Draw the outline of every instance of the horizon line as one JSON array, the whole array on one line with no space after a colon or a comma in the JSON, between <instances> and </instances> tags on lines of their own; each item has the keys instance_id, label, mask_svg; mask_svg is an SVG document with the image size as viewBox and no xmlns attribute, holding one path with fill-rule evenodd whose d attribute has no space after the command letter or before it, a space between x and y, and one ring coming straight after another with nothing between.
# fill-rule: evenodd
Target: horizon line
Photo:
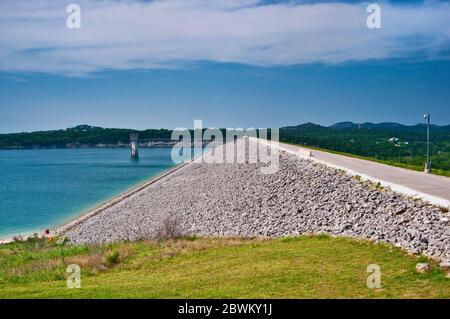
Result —
<instances>
[{"instance_id":1,"label":"horizon line","mask_svg":"<svg viewBox=\"0 0 450 319\"><path fill-rule=\"evenodd\" d=\"M40 132L46 132L65 131L67 130L85 126L90 128L105 129L132 130L136 131L157 130L166 130L171 131L177 128L167 128L163 127L157 128L148 128L142 129L119 127L106 127L87 124L81 124L70 127L55 129L45 129L30 131L24 131L10 132L4 133L0 132L0 135L19 134L28 134ZM330 125L323 125L319 124L309 121L303 123L294 125L288 125L280 127L265 127L268 129L279 129L296 127L311 124L322 127L327 128L331 128L339 124L344 124L362 125L367 124L376 125L389 124L393 124L405 127L409 127L426 126L426 123L418 123L409 125L396 122L377 122L379 123L371 122L362 122L344 121L336 122ZM203 129L211 128L226 129L247 129L251 128L258 129L263 129L263 127L247 127L249 128L237 127L232 128L230 127L218 127L213 126L209 127L203 127ZM440 128L450 126L450 123L441 125L437 124L430 124L430 127L436 127ZM192 130L195 128L187 128L186 129Z\"/></svg>"}]
</instances>

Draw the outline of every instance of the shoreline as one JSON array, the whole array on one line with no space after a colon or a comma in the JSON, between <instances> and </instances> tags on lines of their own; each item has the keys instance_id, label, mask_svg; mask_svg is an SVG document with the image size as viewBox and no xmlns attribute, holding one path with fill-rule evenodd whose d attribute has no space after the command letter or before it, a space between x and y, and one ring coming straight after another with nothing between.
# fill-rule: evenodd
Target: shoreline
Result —
<instances>
[{"instance_id":1,"label":"shoreline","mask_svg":"<svg viewBox=\"0 0 450 319\"><path fill-rule=\"evenodd\" d=\"M114 197L86 213L74 219L55 229L54 232L56 234L61 234L71 229L79 224L100 213L106 209L117 204L149 186L170 175L188 165L192 163L191 161L187 163L180 164L169 170L160 174L154 176L150 178L146 181L137 185L129 190Z\"/></svg>"},{"instance_id":2,"label":"shoreline","mask_svg":"<svg viewBox=\"0 0 450 319\"><path fill-rule=\"evenodd\" d=\"M56 228L53 232L53 234L61 234L68 231L74 227L107 209L119 203L137 193L141 191L151 185L167 177L193 163L197 160L202 158L202 157L211 151L206 148L204 148L201 155L197 157L192 158L189 162L179 164L172 168L166 171L154 176L139 184L133 187L127 191L118 195L113 197L97 207L90 210L84 214Z\"/></svg>"},{"instance_id":3,"label":"shoreline","mask_svg":"<svg viewBox=\"0 0 450 319\"><path fill-rule=\"evenodd\" d=\"M192 159L188 162L179 164L166 171L151 177L133 186L127 190L111 197L105 201L101 201L101 203L94 205L94 207L83 212L75 217L70 218L70 220L59 225L49 230L52 235L61 234L69 230L92 217L100 213L106 209L117 204L140 191L164 178L191 164L196 160L202 157L210 151L203 150L202 155ZM14 242L14 236L10 237L0 238L0 245ZM28 231L21 237L25 239L32 237L38 231ZM20 234L15 236L22 236Z\"/></svg>"},{"instance_id":4,"label":"shoreline","mask_svg":"<svg viewBox=\"0 0 450 319\"><path fill-rule=\"evenodd\" d=\"M166 171L156 175L149 178L145 181L137 184L126 191L120 193L96 205L92 209L88 209L86 212L82 213L76 217L70 218L70 220L63 223L52 230L53 229L49 229L51 234L60 234L65 232L69 230L77 225L98 214L104 210L118 203L131 196L152 184L184 167L192 162L177 165L167 171ZM14 236L0 239L0 244L4 244L14 242ZM25 239L32 237L34 233L39 233L35 231L27 231L27 233L21 237Z\"/></svg>"},{"instance_id":5,"label":"shoreline","mask_svg":"<svg viewBox=\"0 0 450 319\"><path fill-rule=\"evenodd\" d=\"M94 204L90 205L84 209L79 210L79 211L72 214L64 221L56 222L54 226L45 228L50 230L51 233L57 233L56 230L64 226L77 220L112 201L130 192L146 183L148 183L154 178L156 178L165 173L169 172L179 166L175 166L165 171L150 177L144 179L143 181L136 183L122 191L105 199L99 201ZM0 237L0 244L2 244L14 241L14 236L20 236L25 239L31 237L35 234L38 234L45 229L35 229L33 230L27 230L23 232L13 236L9 235L4 237Z\"/></svg>"}]
</instances>

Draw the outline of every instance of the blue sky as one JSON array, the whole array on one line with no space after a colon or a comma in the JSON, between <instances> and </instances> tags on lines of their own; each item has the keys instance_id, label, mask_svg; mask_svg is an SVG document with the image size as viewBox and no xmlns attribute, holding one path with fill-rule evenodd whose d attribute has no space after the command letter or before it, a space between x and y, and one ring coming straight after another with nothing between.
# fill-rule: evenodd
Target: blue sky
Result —
<instances>
[{"instance_id":1,"label":"blue sky","mask_svg":"<svg viewBox=\"0 0 450 319\"><path fill-rule=\"evenodd\" d=\"M450 6L447 2L419 1L396 3L382 1L382 28L375 30L366 28L366 4L359 1L324 1L318 2L236 0L224 1L127 1L113 0L102 2L79 0L82 11L82 29L70 30L65 27L65 1L40 0L32 2L5 0L0 3L0 133L66 128L82 123L107 127L158 128L192 127L194 119L202 119L205 126L234 127L276 127L299 124L309 121L324 125L346 120L355 121L419 123L424 112L432 113L434 123L450 124Z\"/></svg>"}]
</instances>

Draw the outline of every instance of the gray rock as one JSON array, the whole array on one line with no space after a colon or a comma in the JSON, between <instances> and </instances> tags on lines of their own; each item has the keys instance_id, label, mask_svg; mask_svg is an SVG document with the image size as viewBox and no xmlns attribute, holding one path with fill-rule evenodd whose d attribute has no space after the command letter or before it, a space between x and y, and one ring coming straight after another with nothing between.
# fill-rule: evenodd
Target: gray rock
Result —
<instances>
[{"instance_id":1,"label":"gray rock","mask_svg":"<svg viewBox=\"0 0 450 319\"><path fill-rule=\"evenodd\" d=\"M440 264L440 267L444 269L450 269L450 259L445 259L447 260L443 260Z\"/></svg>"},{"instance_id":2,"label":"gray rock","mask_svg":"<svg viewBox=\"0 0 450 319\"><path fill-rule=\"evenodd\" d=\"M416 265L416 271L420 273L424 273L429 271L431 268L429 264L427 263L419 263L417 264Z\"/></svg>"}]
</instances>

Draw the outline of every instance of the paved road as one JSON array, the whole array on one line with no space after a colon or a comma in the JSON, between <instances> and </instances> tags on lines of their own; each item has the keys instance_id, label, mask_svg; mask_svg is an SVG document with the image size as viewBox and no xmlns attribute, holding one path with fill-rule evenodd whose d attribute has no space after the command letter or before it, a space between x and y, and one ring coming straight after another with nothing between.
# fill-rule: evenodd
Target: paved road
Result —
<instances>
[{"instance_id":1,"label":"paved road","mask_svg":"<svg viewBox=\"0 0 450 319\"><path fill-rule=\"evenodd\" d=\"M450 178L447 177L424 173L396 167L369 161L321 151L312 150L301 147L280 143L280 148L292 152L296 153L304 157L310 152L314 160L342 168L369 178L379 181L395 190L412 195L416 194L424 199L439 205L450 207Z\"/></svg>"}]
</instances>

